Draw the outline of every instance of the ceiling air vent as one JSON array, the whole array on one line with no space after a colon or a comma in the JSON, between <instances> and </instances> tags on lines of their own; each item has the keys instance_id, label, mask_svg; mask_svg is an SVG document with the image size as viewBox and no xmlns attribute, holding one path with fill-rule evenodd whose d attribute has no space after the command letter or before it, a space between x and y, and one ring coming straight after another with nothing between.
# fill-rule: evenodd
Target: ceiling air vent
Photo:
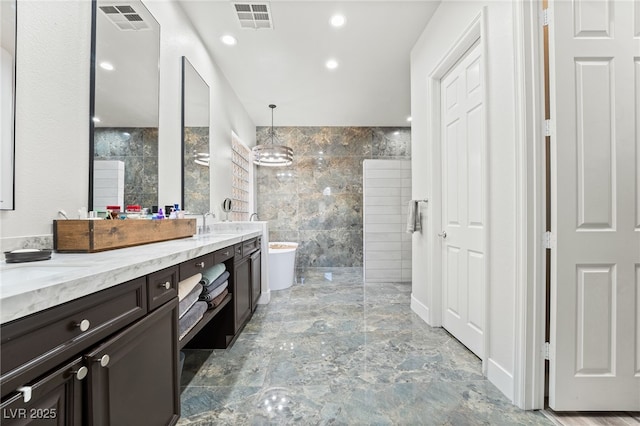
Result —
<instances>
[{"instance_id":1,"label":"ceiling air vent","mask_svg":"<svg viewBox=\"0 0 640 426\"><path fill-rule=\"evenodd\" d=\"M238 17L241 28L256 29L273 29L273 25L269 5L268 3L249 3L244 2L240 3L233 3Z\"/></svg>"},{"instance_id":2,"label":"ceiling air vent","mask_svg":"<svg viewBox=\"0 0 640 426\"><path fill-rule=\"evenodd\" d=\"M149 25L144 20L141 15L137 13L133 6L123 4L119 5L99 6L100 9L110 21L120 29L124 31L133 31L146 30L150 29Z\"/></svg>"}]
</instances>

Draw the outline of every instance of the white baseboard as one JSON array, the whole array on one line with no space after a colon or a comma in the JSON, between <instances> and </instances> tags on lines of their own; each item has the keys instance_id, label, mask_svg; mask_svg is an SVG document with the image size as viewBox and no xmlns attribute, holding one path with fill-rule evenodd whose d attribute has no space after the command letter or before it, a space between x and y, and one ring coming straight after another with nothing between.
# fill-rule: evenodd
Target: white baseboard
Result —
<instances>
[{"instance_id":1,"label":"white baseboard","mask_svg":"<svg viewBox=\"0 0 640 426\"><path fill-rule=\"evenodd\" d=\"M426 323L430 325L430 309L420 301L414 297L413 292L411 295L411 301L410 306L412 311L415 313Z\"/></svg>"},{"instance_id":2,"label":"white baseboard","mask_svg":"<svg viewBox=\"0 0 640 426\"><path fill-rule=\"evenodd\" d=\"M487 379L493 384L513 403L514 398L514 376L492 359L487 359Z\"/></svg>"},{"instance_id":3,"label":"white baseboard","mask_svg":"<svg viewBox=\"0 0 640 426\"><path fill-rule=\"evenodd\" d=\"M270 290L266 292L262 292L259 298L257 303L260 304L268 304L270 301Z\"/></svg>"}]
</instances>

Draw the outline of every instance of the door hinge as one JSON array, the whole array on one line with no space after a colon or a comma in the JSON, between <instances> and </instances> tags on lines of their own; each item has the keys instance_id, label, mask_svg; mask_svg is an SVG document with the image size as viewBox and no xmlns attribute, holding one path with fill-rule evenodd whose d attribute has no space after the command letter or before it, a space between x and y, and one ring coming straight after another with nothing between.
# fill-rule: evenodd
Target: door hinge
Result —
<instances>
[{"instance_id":1,"label":"door hinge","mask_svg":"<svg viewBox=\"0 0 640 426\"><path fill-rule=\"evenodd\" d=\"M541 18L542 22L542 26L545 27L549 25L549 9L547 8L542 10L542 16Z\"/></svg>"},{"instance_id":2,"label":"door hinge","mask_svg":"<svg viewBox=\"0 0 640 426\"><path fill-rule=\"evenodd\" d=\"M555 249L555 242L556 244L555 236L549 231L548 231L543 234L543 245L545 249Z\"/></svg>"},{"instance_id":3,"label":"door hinge","mask_svg":"<svg viewBox=\"0 0 640 426\"><path fill-rule=\"evenodd\" d=\"M544 359L546 360L550 360L550 351L551 353L550 346L550 342L545 342L544 347Z\"/></svg>"},{"instance_id":4,"label":"door hinge","mask_svg":"<svg viewBox=\"0 0 640 426\"><path fill-rule=\"evenodd\" d=\"M544 130L543 128L544 135L545 137L550 136L552 135L551 130L551 121L550 119L546 119L544 122Z\"/></svg>"}]
</instances>

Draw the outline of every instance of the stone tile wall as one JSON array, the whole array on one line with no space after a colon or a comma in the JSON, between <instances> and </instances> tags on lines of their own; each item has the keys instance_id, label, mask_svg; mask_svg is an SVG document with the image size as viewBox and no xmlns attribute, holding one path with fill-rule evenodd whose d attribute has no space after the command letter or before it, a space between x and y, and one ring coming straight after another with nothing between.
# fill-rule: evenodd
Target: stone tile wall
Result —
<instances>
[{"instance_id":1,"label":"stone tile wall","mask_svg":"<svg viewBox=\"0 0 640 426\"><path fill-rule=\"evenodd\" d=\"M138 204L144 207L148 207L158 204L158 128L96 128L94 139L94 160L119 160L125 162L125 179L124 204L123 209L127 205Z\"/></svg>"},{"instance_id":2,"label":"stone tile wall","mask_svg":"<svg viewBox=\"0 0 640 426\"><path fill-rule=\"evenodd\" d=\"M275 133L280 143L294 149L294 165L284 168L257 167L257 211L261 220L269 220L269 241L291 241L300 243L297 255L297 267L300 271L310 267L341 267L362 266L363 262L363 160L368 159L410 159L410 128L366 127L275 127ZM268 137L270 127L257 127L257 144L271 143Z\"/></svg>"},{"instance_id":3,"label":"stone tile wall","mask_svg":"<svg viewBox=\"0 0 640 426\"><path fill-rule=\"evenodd\" d=\"M209 153L209 127L184 127L184 146L185 154L183 167L184 175L184 203L182 209L194 214L205 213L211 210L210 203L210 174L209 167L195 163L194 159L202 157L197 153Z\"/></svg>"}]
</instances>

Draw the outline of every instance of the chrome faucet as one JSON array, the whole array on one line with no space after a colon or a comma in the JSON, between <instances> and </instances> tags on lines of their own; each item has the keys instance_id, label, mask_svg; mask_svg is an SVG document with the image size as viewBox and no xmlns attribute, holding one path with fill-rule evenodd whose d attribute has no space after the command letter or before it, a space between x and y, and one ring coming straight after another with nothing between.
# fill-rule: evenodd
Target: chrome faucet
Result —
<instances>
[{"instance_id":1,"label":"chrome faucet","mask_svg":"<svg viewBox=\"0 0 640 426\"><path fill-rule=\"evenodd\" d=\"M212 216L210 217L215 218L215 215L211 212L207 212L202 214L203 218L202 231L202 233L208 233L210 230L208 226L207 225L207 216Z\"/></svg>"},{"instance_id":2,"label":"chrome faucet","mask_svg":"<svg viewBox=\"0 0 640 426\"><path fill-rule=\"evenodd\" d=\"M259 218L257 213L252 213L250 216L249 221L253 221L254 220L254 216L256 221L259 221Z\"/></svg>"}]
</instances>

